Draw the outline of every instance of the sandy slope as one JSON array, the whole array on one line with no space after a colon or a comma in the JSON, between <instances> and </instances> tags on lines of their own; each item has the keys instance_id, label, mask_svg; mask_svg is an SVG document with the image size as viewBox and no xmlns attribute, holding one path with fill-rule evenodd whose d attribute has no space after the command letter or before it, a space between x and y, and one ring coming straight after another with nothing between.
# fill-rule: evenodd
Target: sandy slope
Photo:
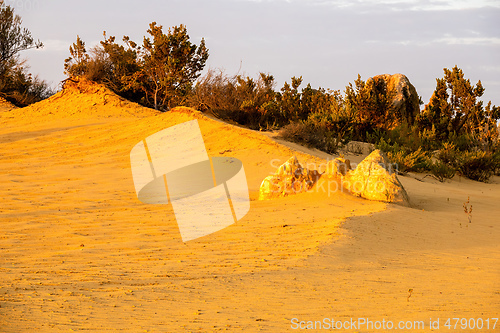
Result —
<instances>
[{"instance_id":1,"label":"sandy slope","mask_svg":"<svg viewBox=\"0 0 500 333\"><path fill-rule=\"evenodd\" d=\"M186 109L161 114L120 99L102 87L82 84L28 108L7 110L0 107L0 194L3 200L0 210L0 332L54 331L201 332L209 331L282 332L291 331L291 319L322 321L324 317L345 319L363 317L373 320L425 320L426 331L429 318L462 317L498 317L500 306L499 183L483 184L461 179L441 184L427 177L421 182L409 177L401 179L414 203L414 209L358 199L342 193L325 193L321 190L273 201L255 201L261 180L294 153L301 162L319 166L326 160L307 154L308 150L295 151L255 132L223 124ZM143 138L162 129L192 119L198 120L210 156L234 156L243 161L253 201L249 215L231 227L187 244L181 242L171 207L141 204L135 196L129 161L130 149ZM473 204L472 223L468 224L462 206L469 195Z\"/></svg>"}]
</instances>

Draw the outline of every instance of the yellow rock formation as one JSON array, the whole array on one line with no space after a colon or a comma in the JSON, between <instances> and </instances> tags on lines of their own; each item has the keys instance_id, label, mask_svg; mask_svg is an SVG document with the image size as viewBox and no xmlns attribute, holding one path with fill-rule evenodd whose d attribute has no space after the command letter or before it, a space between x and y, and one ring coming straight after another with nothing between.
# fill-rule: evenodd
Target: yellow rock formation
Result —
<instances>
[{"instance_id":1,"label":"yellow rock formation","mask_svg":"<svg viewBox=\"0 0 500 333\"><path fill-rule=\"evenodd\" d=\"M397 177L396 173L392 172L392 164L381 150L375 150L369 155L357 166L355 170L349 171L342 180L342 186L354 195L362 197L366 199L379 201L401 203L409 206L409 198L405 190Z\"/></svg>"},{"instance_id":2,"label":"yellow rock formation","mask_svg":"<svg viewBox=\"0 0 500 333\"><path fill-rule=\"evenodd\" d=\"M302 167L294 155L288 161L279 167L275 174L265 178L260 187L259 196L259 200L264 200L279 197L283 197L308 191L315 184L320 176L322 180L337 181L339 190L345 190L353 195L370 200L399 203L409 206L409 198L405 190L397 177L396 173L392 172L392 165L383 152L376 150L369 155L352 171L349 159L339 158L328 162L325 173L320 174L316 171L310 171Z\"/></svg>"},{"instance_id":3,"label":"yellow rock formation","mask_svg":"<svg viewBox=\"0 0 500 333\"><path fill-rule=\"evenodd\" d=\"M295 156L293 156L279 167L274 175L267 176L261 184L259 192L259 200L264 200L279 197L284 197L289 195L301 193L310 190L320 175L314 170L308 170L307 168L303 168Z\"/></svg>"}]
</instances>

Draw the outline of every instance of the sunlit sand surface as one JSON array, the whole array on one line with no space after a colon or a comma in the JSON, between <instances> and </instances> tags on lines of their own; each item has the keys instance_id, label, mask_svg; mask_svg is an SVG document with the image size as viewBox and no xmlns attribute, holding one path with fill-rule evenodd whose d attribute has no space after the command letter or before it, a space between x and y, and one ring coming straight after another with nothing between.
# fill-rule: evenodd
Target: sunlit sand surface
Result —
<instances>
[{"instance_id":1,"label":"sunlit sand surface","mask_svg":"<svg viewBox=\"0 0 500 333\"><path fill-rule=\"evenodd\" d=\"M122 100L102 87L84 85L67 90L28 108L14 109L3 103L0 112L0 262L0 332L107 331L146 332L209 332L213 331L282 332L291 331L291 319L308 320L367 318L374 320L410 321L452 317L485 318L498 317L500 308L500 204L500 184L497 176L488 185L457 177L444 184L427 177L420 182L413 177L399 177L411 198L412 208L360 199L345 193L326 193L321 190L274 200L257 201L260 182L293 154L307 165L322 165L326 156L304 148L283 145L260 133L225 124L188 109L159 113ZM194 119L198 120L209 156L231 156L243 162L250 192L251 210L245 217L230 227L187 243L182 243L171 205L146 205L137 200L130 168L129 150L140 140L167 127ZM469 196L473 207L472 220L470 224L462 206Z\"/></svg>"}]
</instances>

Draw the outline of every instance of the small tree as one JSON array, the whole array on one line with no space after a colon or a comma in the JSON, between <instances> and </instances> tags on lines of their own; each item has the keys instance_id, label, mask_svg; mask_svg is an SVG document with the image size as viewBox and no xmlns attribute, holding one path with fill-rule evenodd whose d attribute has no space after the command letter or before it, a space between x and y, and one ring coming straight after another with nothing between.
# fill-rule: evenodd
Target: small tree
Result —
<instances>
[{"instance_id":1,"label":"small tree","mask_svg":"<svg viewBox=\"0 0 500 333\"><path fill-rule=\"evenodd\" d=\"M484 94L484 88L479 80L475 86L471 84L469 80L465 79L463 71L456 66L451 70L444 68L444 78L440 79L436 79L437 84L434 92L429 102L422 113L418 118L419 126L421 130L432 130L436 132L437 139L441 141L446 141L456 137L467 136L471 146L479 145L482 150L491 150L498 137L498 133L496 125L497 120L500 119L500 107L492 106L490 101L485 109L483 106L483 102L477 99Z\"/></svg>"},{"instance_id":2,"label":"small tree","mask_svg":"<svg viewBox=\"0 0 500 333\"><path fill-rule=\"evenodd\" d=\"M71 45L69 49L71 56L65 60L65 66L64 64L65 71L64 73L71 77L84 76L88 71L88 64L90 60L90 57L87 53L85 46L85 42L78 36L76 42Z\"/></svg>"},{"instance_id":3,"label":"small tree","mask_svg":"<svg viewBox=\"0 0 500 333\"><path fill-rule=\"evenodd\" d=\"M151 35L152 39L145 37L143 43L142 74L144 78L142 87L147 97L152 99L155 109L162 107L171 107L175 98L182 99L192 87L192 84L199 76L204 67L209 55L203 38L198 47L190 42L186 27L184 25L176 26L169 30L167 35L163 32L162 26L158 26L153 22L147 32Z\"/></svg>"},{"instance_id":4,"label":"small tree","mask_svg":"<svg viewBox=\"0 0 500 333\"><path fill-rule=\"evenodd\" d=\"M21 26L22 20L20 16L14 14L14 9L0 0L0 95L21 107L39 101L49 96L53 93L46 82L28 73L29 67L24 60L19 59L19 53L24 50L43 47L43 43L34 40L29 30Z\"/></svg>"},{"instance_id":5,"label":"small tree","mask_svg":"<svg viewBox=\"0 0 500 333\"><path fill-rule=\"evenodd\" d=\"M43 43L39 41L34 41L30 31L26 28L21 28L22 21L21 17L17 15L14 15L14 9L10 6L6 6L3 0L0 0L0 75L5 73L10 64L12 64L12 60L16 60L18 53L24 50L43 47Z\"/></svg>"},{"instance_id":6,"label":"small tree","mask_svg":"<svg viewBox=\"0 0 500 333\"><path fill-rule=\"evenodd\" d=\"M360 74L355 82L354 88L351 82L346 86L345 93L346 104L356 115L360 124L366 124L370 127L379 128L387 130L392 128L397 124L404 122L403 116L394 113L393 102L395 92L387 91L387 87L383 80L378 80L370 79L366 82L362 80Z\"/></svg>"},{"instance_id":7,"label":"small tree","mask_svg":"<svg viewBox=\"0 0 500 333\"><path fill-rule=\"evenodd\" d=\"M141 71L139 53L140 49L135 42L131 41L128 36L124 36L122 40L125 44L125 46L119 44L115 42L115 36L106 37L106 32L103 33L105 40L100 42L101 46L94 51L94 61L103 63L104 70L102 82L115 91L129 98L133 98L135 92L141 90L141 84L138 80L140 77L139 72Z\"/></svg>"},{"instance_id":8,"label":"small tree","mask_svg":"<svg viewBox=\"0 0 500 333\"><path fill-rule=\"evenodd\" d=\"M301 75L300 77L291 77L291 85L286 81L281 89L281 93L279 101L281 105L281 111L284 117L293 121L307 118L307 114L305 117L301 117L301 94L298 89L303 80Z\"/></svg>"}]
</instances>

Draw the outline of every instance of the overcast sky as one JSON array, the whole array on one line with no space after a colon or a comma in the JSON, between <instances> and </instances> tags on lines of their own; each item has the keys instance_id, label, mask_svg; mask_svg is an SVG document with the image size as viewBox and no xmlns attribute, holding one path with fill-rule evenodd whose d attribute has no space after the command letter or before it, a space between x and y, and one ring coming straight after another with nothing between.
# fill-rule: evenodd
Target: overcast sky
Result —
<instances>
[{"instance_id":1,"label":"overcast sky","mask_svg":"<svg viewBox=\"0 0 500 333\"><path fill-rule=\"evenodd\" d=\"M302 76L305 84L310 83L314 88L321 87L342 90L360 74L364 80L375 75L401 73L406 75L416 88L423 101L427 104L435 87L435 79L443 76L443 69L458 65L474 84L480 79L486 89L483 99L500 106L500 0L388 0L384 1L366 0L206 0L147 0L143 1L117 0L5 0L6 4L12 5L36 38L40 39L45 45L44 49L25 51L22 56L28 59L32 72L55 84L64 79L63 68L64 59L70 55L68 49L78 35L90 46L98 44L104 31L120 40L124 34L140 44L150 22L155 21L166 28L185 23L192 42L198 44L203 36L210 53L206 68L224 68L227 74L241 73L255 77L262 71L275 76L278 89L293 76Z\"/></svg>"}]
</instances>

